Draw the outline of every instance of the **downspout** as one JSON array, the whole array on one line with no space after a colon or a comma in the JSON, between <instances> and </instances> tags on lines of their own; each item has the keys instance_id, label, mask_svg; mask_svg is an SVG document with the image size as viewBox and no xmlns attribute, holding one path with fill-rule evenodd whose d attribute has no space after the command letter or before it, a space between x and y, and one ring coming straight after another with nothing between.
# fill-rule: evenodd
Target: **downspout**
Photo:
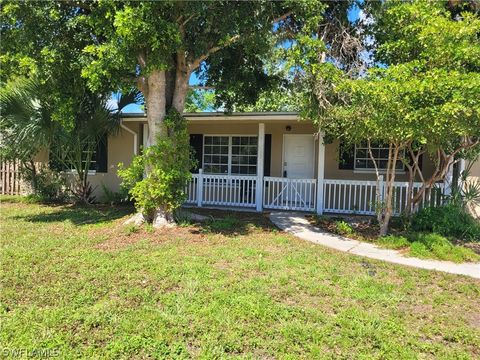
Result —
<instances>
[{"instance_id":1,"label":"downspout","mask_svg":"<svg viewBox=\"0 0 480 360\"><path fill-rule=\"evenodd\" d=\"M129 128L123 124L123 121L120 122L120 127L126 131L133 135L134 143L133 154L136 155L138 154L138 134L134 131Z\"/></svg>"}]
</instances>

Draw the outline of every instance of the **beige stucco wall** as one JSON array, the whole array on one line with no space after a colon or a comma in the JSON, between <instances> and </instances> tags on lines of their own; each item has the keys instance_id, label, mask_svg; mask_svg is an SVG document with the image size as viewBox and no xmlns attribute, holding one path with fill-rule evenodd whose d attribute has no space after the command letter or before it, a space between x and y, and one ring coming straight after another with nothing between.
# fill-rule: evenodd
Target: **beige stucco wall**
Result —
<instances>
[{"instance_id":1,"label":"beige stucco wall","mask_svg":"<svg viewBox=\"0 0 480 360\"><path fill-rule=\"evenodd\" d=\"M480 183L480 157L472 164L468 164L471 166L470 171L470 175L467 179L467 181L474 183ZM471 204L469 209L473 216L479 220L480 222L480 204Z\"/></svg>"},{"instance_id":2,"label":"beige stucco wall","mask_svg":"<svg viewBox=\"0 0 480 360\"><path fill-rule=\"evenodd\" d=\"M117 174L118 164L122 162L125 165L129 165L133 157L134 151L134 135L123 129L121 127L118 134L109 136L108 141L108 152L107 159L108 169L107 173L97 173L94 175L89 175L89 180L93 188L95 188L94 195L98 201L101 201L104 194L102 183L111 190L116 192L119 191L121 181ZM124 125L136 133L138 138L137 151L138 151L141 144L141 127L139 123L125 123Z\"/></svg>"}]
</instances>

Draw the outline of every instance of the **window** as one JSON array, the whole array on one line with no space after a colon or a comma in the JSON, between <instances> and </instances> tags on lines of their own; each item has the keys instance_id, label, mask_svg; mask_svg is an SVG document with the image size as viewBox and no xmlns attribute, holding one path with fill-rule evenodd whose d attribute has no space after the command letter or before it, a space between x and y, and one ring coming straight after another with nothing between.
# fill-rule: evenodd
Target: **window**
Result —
<instances>
[{"instance_id":1,"label":"window","mask_svg":"<svg viewBox=\"0 0 480 360\"><path fill-rule=\"evenodd\" d=\"M236 136L232 138L232 160L231 173L233 174L256 175L257 155L257 136Z\"/></svg>"},{"instance_id":2,"label":"window","mask_svg":"<svg viewBox=\"0 0 480 360\"><path fill-rule=\"evenodd\" d=\"M256 175L257 155L257 144L258 140L257 136L204 136L203 167L205 173L216 174L251 175Z\"/></svg>"},{"instance_id":3,"label":"window","mask_svg":"<svg viewBox=\"0 0 480 360\"><path fill-rule=\"evenodd\" d=\"M90 162L88 170L90 172L107 172L107 136L103 136L95 147L93 143L92 143L78 144L71 147L67 150L56 147L52 150L56 152L51 157L50 166L59 171L72 171L79 165L78 161L81 160L81 165L82 169L85 169L87 161L90 157ZM80 159L76 155L81 151ZM79 147L83 147L83 150L79 150ZM54 160L58 158L58 161Z\"/></svg>"},{"instance_id":4,"label":"window","mask_svg":"<svg viewBox=\"0 0 480 360\"><path fill-rule=\"evenodd\" d=\"M204 147L203 166L206 173L220 174L224 174L229 173L229 146L230 140L228 136L204 136Z\"/></svg>"},{"instance_id":5,"label":"window","mask_svg":"<svg viewBox=\"0 0 480 360\"><path fill-rule=\"evenodd\" d=\"M366 142L355 145L355 155L354 170L366 170L368 171L375 170L375 166L368 149L368 144ZM371 142L371 148L372 154L376 162L378 169L386 169L388 161L389 147L379 143L375 143ZM397 170L403 170L404 166L401 160L397 160L396 167Z\"/></svg>"}]
</instances>

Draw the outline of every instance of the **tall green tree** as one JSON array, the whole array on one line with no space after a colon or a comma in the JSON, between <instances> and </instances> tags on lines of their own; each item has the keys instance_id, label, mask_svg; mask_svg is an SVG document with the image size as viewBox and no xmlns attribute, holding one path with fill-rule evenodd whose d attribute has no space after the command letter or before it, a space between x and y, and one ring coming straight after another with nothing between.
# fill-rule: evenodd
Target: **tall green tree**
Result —
<instances>
[{"instance_id":1,"label":"tall green tree","mask_svg":"<svg viewBox=\"0 0 480 360\"><path fill-rule=\"evenodd\" d=\"M392 211L392 203L394 195L393 183L395 179L398 159L410 170L410 182L419 175L424 185L417 193L410 192L407 211L418 205L425 192L438 181L444 179L449 168L467 152L478 151L480 135L480 41L478 37L480 30L480 20L476 11L461 11L452 16L451 10L445 3L418 1L404 2L388 1L376 12L369 36L375 36L374 59L382 65L372 69L360 78L349 79L338 67L331 66L332 86L327 103L320 95L313 103L313 110L321 126L328 132L353 143L364 141L381 141L390 147L387 170L387 190L385 202L380 209L381 235L386 234ZM430 177L423 177L418 158L423 154L431 158L436 166Z\"/></svg>"},{"instance_id":2,"label":"tall green tree","mask_svg":"<svg viewBox=\"0 0 480 360\"><path fill-rule=\"evenodd\" d=\"M263 66L280 34L298 35L311 33L311 26L318 23L323 5L318 0L298 1L257 1L253 2L237 1L164 1L160 2L116 1L105 0L101 1L66 1L58 3L6 3L2 10L7 25L2 33L9 42L8 63L15 64L33 62L37 68L36 59L29 54L38 54L43 60L46 54L56 61L68 61L81 67L82 74L92 89L137 87L144 95L149 130L148 145L155 144L159 138L168 136L163 120L170 109L183 113L191 73L200 69L205 83L215 87L217 95L228 109L233 104L252 102L259 91L273 87L277 80L264 72ZM69 55L60 51L57 39L74 39L71 49L76 59L69 59ZM27 41L24 47L18 40L24 37Z\"/></svg>"}]
</instances>

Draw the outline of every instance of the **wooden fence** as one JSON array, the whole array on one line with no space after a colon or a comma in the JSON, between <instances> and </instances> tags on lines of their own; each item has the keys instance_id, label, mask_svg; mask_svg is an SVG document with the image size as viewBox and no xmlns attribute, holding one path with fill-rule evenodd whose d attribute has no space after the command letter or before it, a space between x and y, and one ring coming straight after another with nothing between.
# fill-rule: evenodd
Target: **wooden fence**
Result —
<instances>
[{"instance_id":1,"label":"wooden fence","mask_svg":"<svg viewBox=\"0 0 480 360\"><path fill-rule=\"evenodd\" d=\"M20 163L16 161L0 161L0 194L5 195L18 195L22 194L23 189L22 188L21 174L20 167Z\"/></svg>"}]
</instances>

